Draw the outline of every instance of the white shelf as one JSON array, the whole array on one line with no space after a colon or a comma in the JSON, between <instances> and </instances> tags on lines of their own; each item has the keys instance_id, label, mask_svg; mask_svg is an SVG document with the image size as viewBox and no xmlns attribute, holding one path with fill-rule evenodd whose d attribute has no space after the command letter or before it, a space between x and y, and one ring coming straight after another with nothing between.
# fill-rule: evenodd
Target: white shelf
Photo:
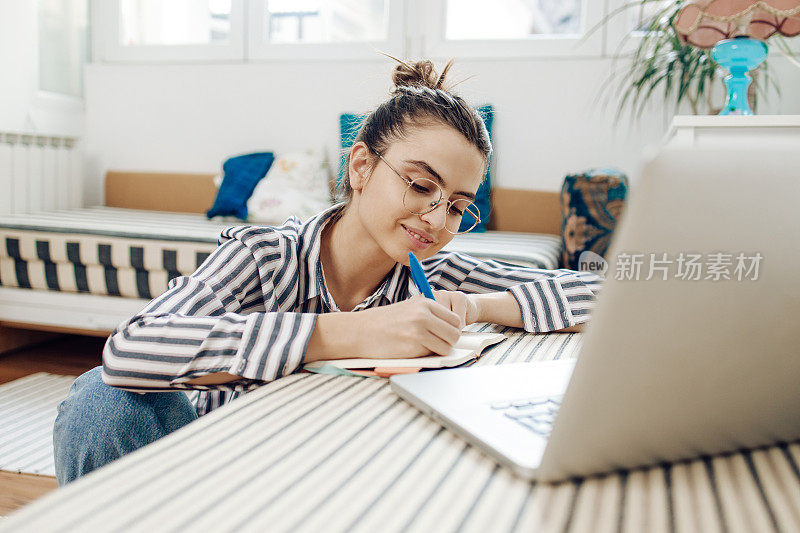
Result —
<instances>
[{"instance_id":1,"label":"white shelf","mask_svg":"<svg viewBox=\"0 0 800 533\"><path fill-rule=\"evenodd\" d=\"M706 116L675 116L666 138L666 144L683 146L740 145L754 148L758 146L791 144L800 147L800 115L777 115L725 116L714 115Z\"/></svg>"},{"instance_id":2,"label":"white shelf","mask_svg":"<svg viewBox=\"0 0 800 533\"><path fill-rule=\"evenodd\" d=\"M800 127L800 115L752 115L748 116L726 115L680 115L673 118L672 129L689 127L694 128L732 128L765 127Z\"/></svg>"}]
</instances>

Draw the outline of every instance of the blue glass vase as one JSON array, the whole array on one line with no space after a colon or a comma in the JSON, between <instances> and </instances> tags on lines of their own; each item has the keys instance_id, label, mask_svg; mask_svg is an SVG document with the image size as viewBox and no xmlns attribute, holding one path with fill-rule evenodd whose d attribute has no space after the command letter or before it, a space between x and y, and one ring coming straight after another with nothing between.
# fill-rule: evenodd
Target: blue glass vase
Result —
<instances>
[{"instance_id":1,"label":"blue glass vase","mask_svg":"<svg viewBox=\"0 0 800 533\"><path fill-rule=\"evenodd\" d=\"M727 69L730 73L724 80L727 87L727 98L720 115L752 115L753 113L748 103L747 96L747 90L751 82L748 72L758 66L766 59L768 52L768 46L763 41L745 36L738 36L734 38L720 41L712 49L712 57L719 65Z\"/></svg>"}]
</instances>

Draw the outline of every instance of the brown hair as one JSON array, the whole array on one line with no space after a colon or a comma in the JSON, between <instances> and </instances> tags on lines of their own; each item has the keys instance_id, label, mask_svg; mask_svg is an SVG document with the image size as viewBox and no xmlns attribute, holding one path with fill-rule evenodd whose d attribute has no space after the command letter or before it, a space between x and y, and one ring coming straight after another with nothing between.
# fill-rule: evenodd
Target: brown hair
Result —
<instances>
[{"instance_id":1,"label":"brown hair","mask_svg":"<svg viewBox=\"0 0 800 533\"><path fill-rule=\"evenodd\" d=\"M467 141L476 147L485 159L484 175L492 151L492 147L486 127L479 114L460 97L454 94L444 85L446 75L453 63L452 58L438 76L432 63L428 59L410 64L388 55L399 63L393 71L392 78L395 86L389 98L363 119L353 143L364 142L371 152L376 155L384 153L391 143L404 137L409 127L432 123L439 123L450 126L463 135ZM345 175L339 184L337 197L349 204L353 193L348 179L350 158L348 149L345 159ZM372 163L372 169L377 163L377 156Z\"/></svg>"}]
</instances>

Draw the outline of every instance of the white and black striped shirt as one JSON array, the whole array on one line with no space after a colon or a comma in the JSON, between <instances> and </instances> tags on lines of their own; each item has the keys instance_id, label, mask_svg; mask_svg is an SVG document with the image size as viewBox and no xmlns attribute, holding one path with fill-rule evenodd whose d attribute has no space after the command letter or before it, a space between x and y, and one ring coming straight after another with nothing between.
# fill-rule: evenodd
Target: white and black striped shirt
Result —
<instances>
[{"instance_id":1,"label":"white and black striped shirt","mask_svg":"<svg viewBox=\"0 0 800 533\"><path fill-rule=\"evenodd\" d=\"M298 371L319 314L339 310L324 284L320 259L320 235L325 224L343 204L339 204L302 223L293 216L281 227L241 226L225 229L220 235L220 245L193 274L171 280L168 290L115 330L106 343L103 355L103 378L106 384L137 392L192 390L190 397L200 416L262 384ZM520 305L525 331L547 332L586 322L602 279L594 274L569 270L545 270L513 266L491 260L480 260L456 252L441 252L421 262L433 289L480 293L510 290ZM398 263L374 294L356 306L353 311L400 302L418 293L407 267ZM218 385L192 385L186 381L219 371L241 376L240 380Z\"/></svg>"}]
</instances>

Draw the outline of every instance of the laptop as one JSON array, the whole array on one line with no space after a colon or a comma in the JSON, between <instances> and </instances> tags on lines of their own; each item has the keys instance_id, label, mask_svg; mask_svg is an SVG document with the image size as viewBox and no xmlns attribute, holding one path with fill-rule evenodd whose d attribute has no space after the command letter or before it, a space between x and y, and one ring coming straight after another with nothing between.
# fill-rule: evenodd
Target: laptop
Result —
<instances>
[{"instance_id":1,"label":"laptop","mask_svg":"<svg viewBox=\"0 0 800 533\"><path fill-rule=\"evenodd\" d=\"M399 396L528 480L556 481L800 439L800 278L800 150L754 146L750 148L665 148L645 164L607 255L606 278L586 329L577 361L477 366L394 376L390 384ZM687 276L690 253L702 267ZM640 275L635 272L638 254L643 254ZM650 265L661 266L650 275Z\"/></svg>"}]
</instances>

